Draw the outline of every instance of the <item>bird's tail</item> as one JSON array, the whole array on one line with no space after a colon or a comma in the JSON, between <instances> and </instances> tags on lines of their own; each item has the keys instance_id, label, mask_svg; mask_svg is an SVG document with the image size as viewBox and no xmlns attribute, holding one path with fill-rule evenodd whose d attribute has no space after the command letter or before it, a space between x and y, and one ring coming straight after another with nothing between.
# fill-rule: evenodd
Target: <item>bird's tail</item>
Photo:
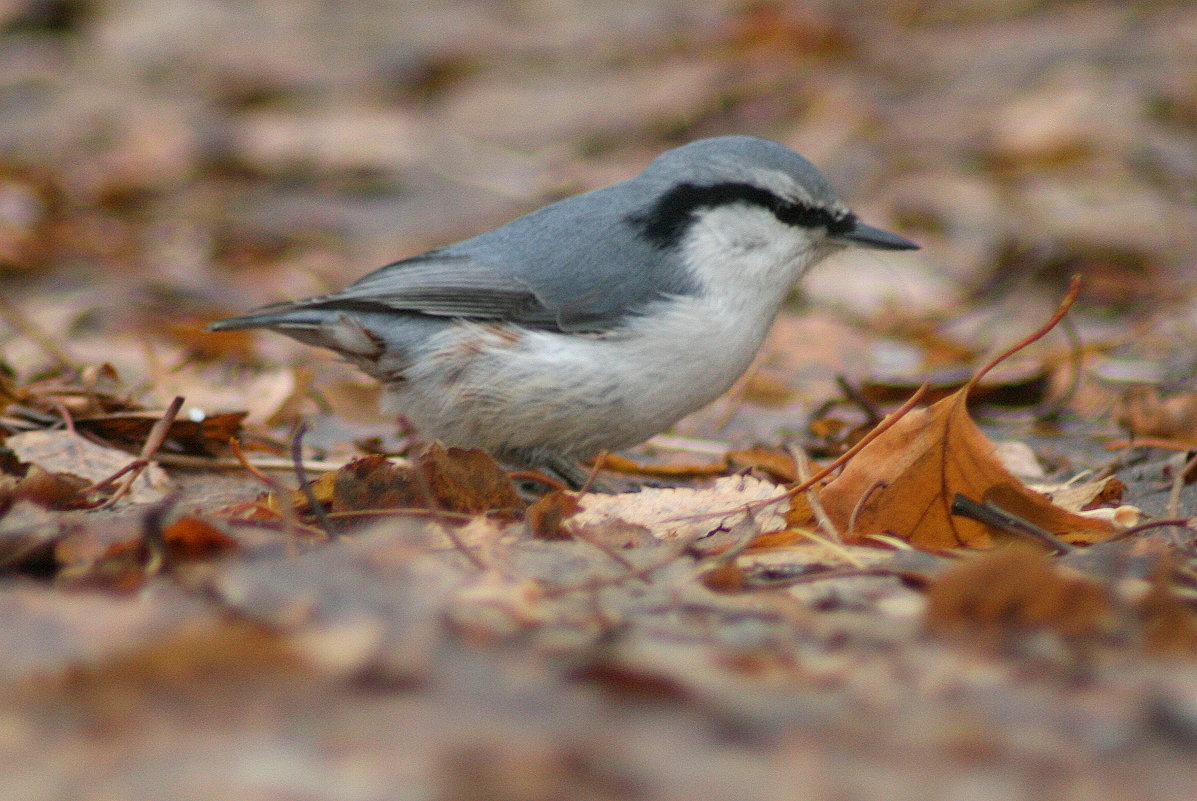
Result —
<instances>
[{"instance_id":1,"label":"bird's tail","mask_svg":"<svg viewBox=\"0 0 1197 801\"><path fill-rule=\"evenodd\" d=\"M377 359L384 350L384 344L379 336L365 326L359 316L343 310L316 307L300 303L281 303L263 307L246 315L213 322L207 329L216 332L262 328L277 331L307 344L328 348L355 359Z\"/></svg>"}]
</instances>

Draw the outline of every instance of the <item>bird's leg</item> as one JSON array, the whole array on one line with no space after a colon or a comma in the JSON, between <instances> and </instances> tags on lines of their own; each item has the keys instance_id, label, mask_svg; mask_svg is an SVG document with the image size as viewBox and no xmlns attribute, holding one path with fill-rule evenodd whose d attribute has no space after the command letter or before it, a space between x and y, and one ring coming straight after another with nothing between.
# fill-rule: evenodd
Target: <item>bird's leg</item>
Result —
<instances>
[{"instance_id":1,"label":"bird's leg","mask_svg":"<svg viewBox=\"0 0 1197 801\"><path fill-rule=\"evenodd\" d=\"M502 461L526 469L538 470L552 480L561 482L574 491L587 487L590 491L605 492L617 491L600 480L592 480L592 471L586 468L575 459L555 454L546 454L542 452L509 451L502 454Z\"/></svg>"}]
</instances>

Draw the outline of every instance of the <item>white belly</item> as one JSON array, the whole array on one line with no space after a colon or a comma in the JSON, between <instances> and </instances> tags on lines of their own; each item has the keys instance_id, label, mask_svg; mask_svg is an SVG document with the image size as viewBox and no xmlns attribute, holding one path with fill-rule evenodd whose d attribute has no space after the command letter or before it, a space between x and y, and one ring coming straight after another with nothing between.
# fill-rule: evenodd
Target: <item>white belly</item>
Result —
<instances>
[{"instance_id":1,"label":"white belly","mask_svg":"<svg viewBox=\"0 0 1197 801\"><path fill-rule=\"evenodd\" d=\"M536 331L518 333L501 326L464 323L441 334L407 372L403 382L391 385L389 409L404 414L424 437L460 446L485 448L501 455L515 451L588 458L603 449L615 450L632 446L665 429L726 391L751 363L772 319L733 322L729 313L696 297L671 300L668 312L634 320L615 334L595 337Z\"/></svg>"}]
</instances>

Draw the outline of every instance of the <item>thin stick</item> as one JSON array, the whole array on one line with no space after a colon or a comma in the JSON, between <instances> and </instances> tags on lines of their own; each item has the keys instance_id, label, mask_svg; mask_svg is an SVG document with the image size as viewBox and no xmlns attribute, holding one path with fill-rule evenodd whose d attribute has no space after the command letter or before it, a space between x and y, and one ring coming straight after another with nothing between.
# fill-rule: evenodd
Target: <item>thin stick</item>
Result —
<instances>
[{"instance_id":1,"label":"thin stick","mask_svg":"<svg viewBox=\"0 0 1197 801\"><path fill-rule=\"evenodd\" d=\"M150 464L156 451L162 446L185 400L182 396L176 396L166 410L161 418L155 422L148 434L139 456L127 469L123 469L116 475L126 474L111 497L110 496L99 508L109 508L131 491L134 483ZM96 488L108 485L115 477L97 483Z\"/></svg>"},{"instance_id":2,"label":"thin stick","mask_svg":"<svg viewBox=\"0 0 1197 801\"><path fill-rule=\"evenodd\" d=\"M251 468L257 476L262 470L294 472L294 460L274 457L262 457L248 458L243 454L239 457L209 457L180 454L164 453L157 456L155 460L162 464L188 468L214 469ZM306 470L315 472L334 471L343 467L344 463L330 460L306 459L302 463ZM406 460L396 459L396 464L401 464Z\"/></svg>"},{"instance_id":3,"label":"thin stick","mask_svg":"<svg viewBox=\"0 0 1197 801\"><path fill-rule=\"evenodd\" d=\"M1081 275L1072 275L1068 291L1049 320L1037 330L994 357L976 372L965 386L965 392L970 391L979 384L983 377L1000 363L1014 354L1040 339L1053 329L1068 312L1078 297L1082 284Z\"/></svg>"},{"instance_id":4,"label":"thin stick","mask_svg":"<svg viewBox=\"0 0 1197 801\"><path fill-rule=\"evenodd\" d=\"M1129 538L1145 531L1157 528L1175 527L1193 530L1197 527L1197 518L1171 518L1169 519L1160 519L1143 523L1124 530L1103 541L1103 544Z\"/></svg>"},{"instance_id":5,"label":"thin stick","mask_svg":"<svg viewBox=\"0 0 1197 801\"><path fill-rule=\"evenodd\" d=\"M836 543L842 543L842 537L822 505L812 485L806 492L806 497L819 527L826 533L828 539ZM790 444L787 449L795 463L799 479L804 482L808 480L810 475L810 460L804 450L796 445Z\"/></svg>"},{"instance_id":6,"label":"thin stick","mask_svg":"<svg viewBox=\"0 0 1197 801\"><path fill-rule=\"evenodd\" d=\"M302 439L307 430L307 422L302 420L297 427L291 443L291 452L293 464L300 489L308 502L310 508L320 527L330 539L336 539L337 535L330 522L321 503L317 499L307 479L302 458Z\"/></svg>"},{"instance_id":7,"label":"thin stick","mask_svg":"<svg viewBox=\"0 0 1197 801\"><path fill-rule=\"evenodd\" d=\"M230 438L230 447L243 468L277 495L279 499L279 505L285 533L294 537L301 529L307 532L317 531L303 524L299 521L293 505L289 497L292 491L280 482L258 470L246 460L237 438ZM328 537L327 531L320 532Z\"/></svg>"},{"instance_id":8,"label":"thin stick","mask_svg":"<svg viewBox=\"0 0 1197 801\"><path fill-rule=\"evenodd\" d=\"M165 536L164 520L179 498L178 493L172 493L146 509L141 521L142 540L146 549L146 559L145 572L148 577L158 574L167 564L168 551Z\"/></svg>"},{"instance_id":9,"label":"thin stick","mask_svg":"<svg viewBox=\"0 0 1197 801\"><path fill-rule=\"evenodd\" d=\"M1197 464L1197 454L1185 461L1182 454L1178 453L1169 459L1169 463L1174 463L1178 468L1174 474L1166 510L1167 517L1176 518L1180 516L1180 501L1186 477Z\"/></svg>"}]
</instances>

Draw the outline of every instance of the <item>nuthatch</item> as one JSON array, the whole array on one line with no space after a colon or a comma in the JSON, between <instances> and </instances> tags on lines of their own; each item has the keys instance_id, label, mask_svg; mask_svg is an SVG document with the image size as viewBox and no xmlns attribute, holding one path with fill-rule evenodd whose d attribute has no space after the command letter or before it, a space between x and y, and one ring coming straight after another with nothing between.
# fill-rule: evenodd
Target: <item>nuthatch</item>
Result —
<instances>
[{"instance_id":1,"label":"nuthatch","mask_svg":"<svg viewBox=\"0 0 1197 801\"><path fill-rule=\"evenodd\" d=\"M640 174L620 183L559 201L476 237L384 266L336 293L273 305L212 325L213 330L267 328L339 353L385 385L387 410L403 414L422 436L452 445L484 448L508 463L548 468L577 485L581 473L577 461L640 443L721 395L748 368L789 291L811 266L847 245L894 251L918 247L907 239L864 224L837 198L822 175L803 157L775 142L744 135L700 140L662 153Z\"/></svg>"}]
</instances>

